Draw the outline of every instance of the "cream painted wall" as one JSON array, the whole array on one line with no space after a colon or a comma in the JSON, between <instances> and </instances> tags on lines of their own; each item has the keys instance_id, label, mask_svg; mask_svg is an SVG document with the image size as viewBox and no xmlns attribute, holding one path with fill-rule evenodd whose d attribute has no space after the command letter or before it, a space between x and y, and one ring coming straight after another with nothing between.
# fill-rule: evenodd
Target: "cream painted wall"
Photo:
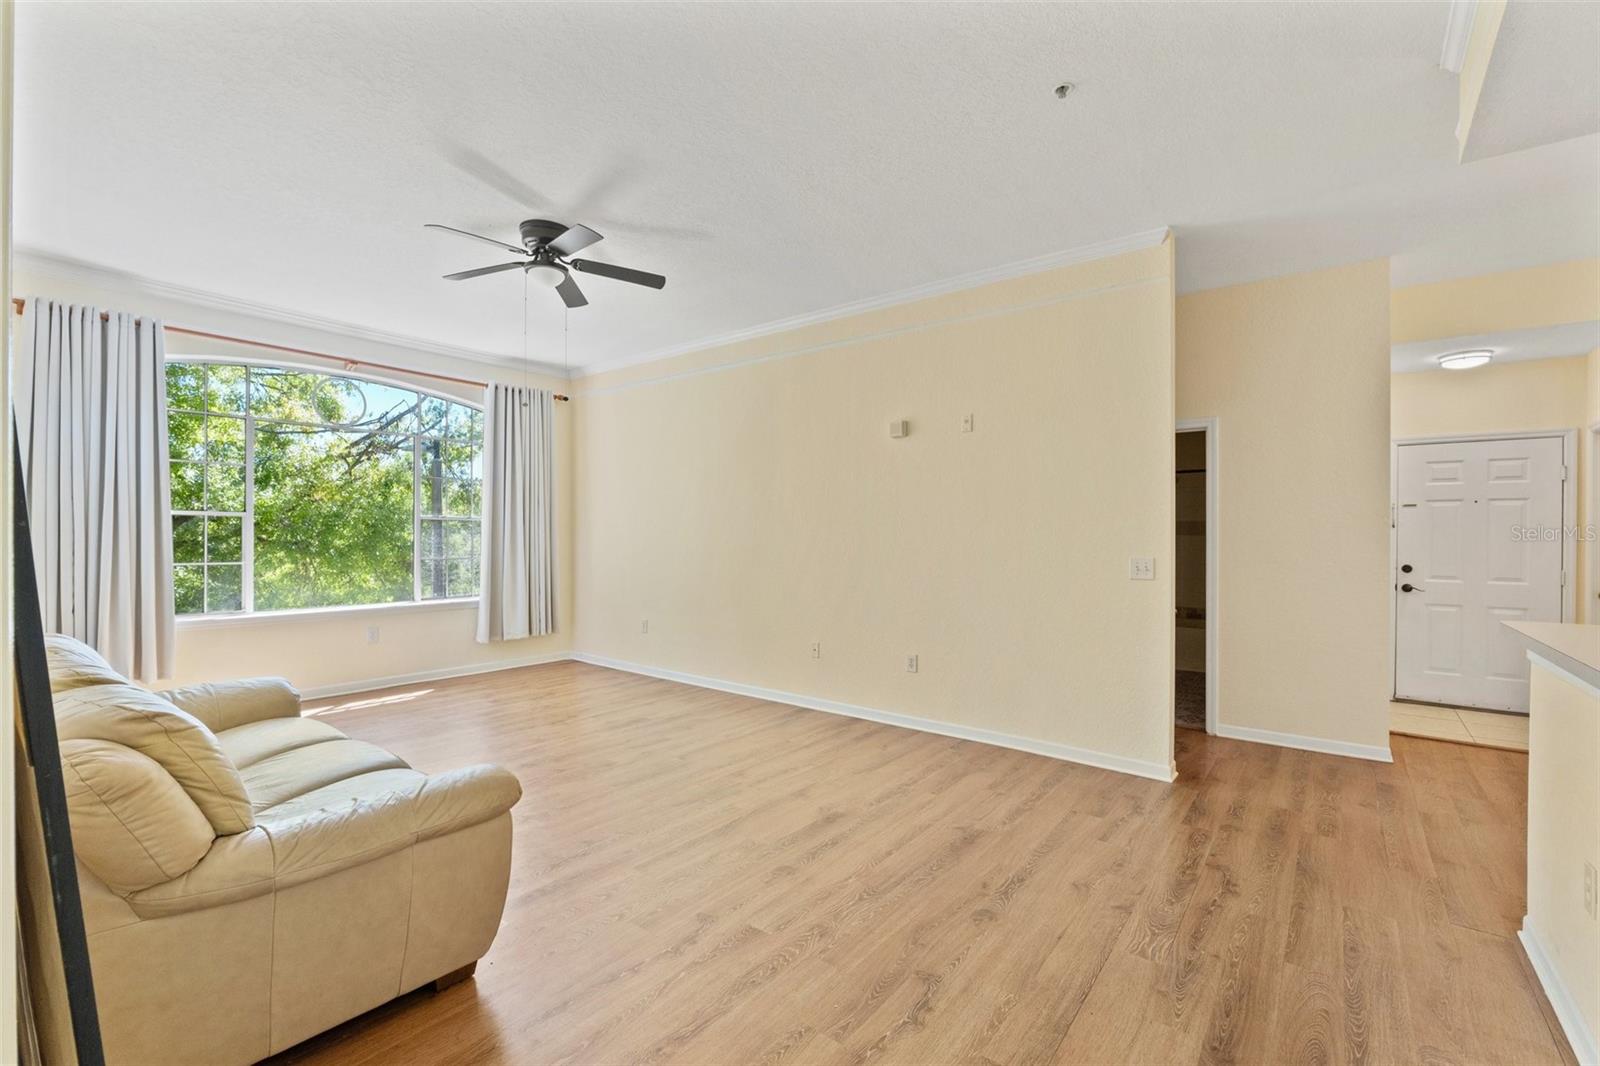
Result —
<instances>
[{"instance_id":1,"label":"cream painted wall","mask_svg":"<svg viewBox=\"0 0 1600 1066\"><path fill-rule=\"evenodd\" d=\"M1173 637L1173 264L1171 239L1158 247L845 318L680 358L585 379L576 386L578 648L596 656L876 709L1127 760L1157 774L1171 768ZM1129 556L1155 557L1156 581L1129 581ZM891 440L889 422L909 418L910 436ZM960 418L971 413L975 431L960 432Z\"/></svg>"},{"instance_id":2,"label":"cream painted wall","mask_svg":"<svg viewBox=\"0 0 1600 1066\"><path fill-rule=\"evenodd\" d=\"M1585 423L1588 385L1588 357L1582 356L1496 364L1468 371L1435 370L1391 375L1391 434L1394 439L1457 434L1576 428Z\"/></svg>"},{"instance_id":3,"label":"cream painted wall","mask_svg":"<svg viewBox=\"0 0 1600 1066\"><path fill-rule=\"evenodd\" d=\"M558 568L557 632L547 637L486 645L475 642L475 610L463 606L409 605L354 611L313 612L179 623L175 676L163 685L266 674L283 675L303 690L350 690L390 679L526 663L565 655L571 648L574 617L573 534L574 496L571 404L557 404L555 437ZM158 316L168 323L470 379L523 383L569 392L565 380L419 351L191 303L159 293L97 285L37 271L18 270L15 294L46 297ZM222 355L284 364L297 362L296 357L248 345L230 344L168 333L168 355ZM481 390L392 374L391 379L481 403ZM367 629L379 625L379 643L368 643ZM305 365L329 370L326 362L298 360Z\"/></svg>"},{"instance_id":4,"label":"cream painted wall","mask_svg":"<svg viewBox=\"0 0 1600 1066\"><path fill-rule=\"evenodd\" d=\"M1600 349L1596 349L1587 354L1586 424L1600 423Z\"/></svg>"},{"instance_id":5,"label":"cream painted wall","mask_svg":"<svg viewBox=\"0 0 1600 1066\"><path fill-rule=\"evenodd\" d=\"M1574 474L1578 509L1574 522L1587 513L1592 455L1588 438L1589 356L1577 356L1496 364L1468 371L1431 370L1391 376L1391 431L1393 439L1485 433L1580 429L1578 466ZM1577 575L1587 574L1590 546L1580 538L1577 547ZM1592 617L1587 594L1575 597L1579 622Z\"/></svg>"},{"instance_id":6,"label":"cream painted wall","mask_svg":"<svg viewBox=\"0 0 1600 1066\"><path fill-rule=\"evenodd\" d=\"M1581 463L1586 473L1580 483L1584 501L1581 511L1584 527L1579 547L1581 557L1580 572L1587 576L1577 621L1600 625L1600 455L1596 434L1600 432L1600 349L1595 349L1586 356L1587 383L1584 419L1581 425Z\"/></svg>"},{"instance_id":7,"label":"cream painted wall","mask_svg":"<svg viewBox=\"0 0 1600 1066\"><path fill-rule=\"evenodd\" d=\"M1585 259L1499 273L1398 288L1392 294L1392 344L1398 344L1449 337L1489 334L1600 319L1600 259Z\"/></svg>"},{"instance_id":8,"label":"cream painted wall","mask_svg":"<svg viewBox=\"0 0 1600 1066\"><path fill-rule=\"evenodd\" d=\"M1177 402L1179 418L1218 417L1219 448L1219 538L1219 721L1221 726L1288 734L1387 751L1392 674L1389 661L1388 604L1389 287L1387 262L1382 260L1185 295L1177 300Z\"/></svg>"},{"instance_id":9,"label":"cream painted wall","mask_svg":"<svg viewBox=\"0 0 1600 1066\"><path fill-rule=\"evenodd\" d=\"M1584 908L1583 863L1600 866L1600 780L1594 771L1600 752L1600 696L1567 673L1534 662L1531 672L1531 695L1528 820L1527 907L1524 929L1532 932L1591 1034L1600 1034L1600 929Z\"/></svg>"}]
</instances>

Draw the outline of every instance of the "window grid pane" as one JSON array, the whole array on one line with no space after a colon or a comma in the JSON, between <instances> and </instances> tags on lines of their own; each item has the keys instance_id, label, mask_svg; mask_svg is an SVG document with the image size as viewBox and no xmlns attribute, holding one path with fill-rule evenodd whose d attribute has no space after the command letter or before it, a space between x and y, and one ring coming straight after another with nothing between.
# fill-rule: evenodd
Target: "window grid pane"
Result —
<instances>
[{"instance_id":1,"label":"window grid pane","mask_svg":"<svg viewBox=\"0 0 1600 1066\"><path fill-rule=\"evenodd\" d=\"M288 368L177 361L167 364L175 588L179 614L192 614L397 602L477 595L479 582L482 413L471 406L380 382Z\"/></svg>"}]
</instances>

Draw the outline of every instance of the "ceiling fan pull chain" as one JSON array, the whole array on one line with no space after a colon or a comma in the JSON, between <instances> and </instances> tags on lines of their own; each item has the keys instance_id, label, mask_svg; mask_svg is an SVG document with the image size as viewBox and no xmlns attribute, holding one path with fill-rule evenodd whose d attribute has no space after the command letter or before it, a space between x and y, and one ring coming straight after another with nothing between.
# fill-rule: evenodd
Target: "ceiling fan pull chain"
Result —
<instances>
[{"instance_id":1,"label":"ceiling fan pull chain","mask_svg":"<svg viewBox=\"0 0 1600 1066\"><path fill-rule=\"evenodd\" d=\"M522 337L523 361L522 366L524 381L524 388L520 397L521 405L525 408L529 405L528 392L529 387L528 374L529 355L528 350L528 295L529 281L525 271L524 276L522 311Z\"/></svg>"}]
</instances>

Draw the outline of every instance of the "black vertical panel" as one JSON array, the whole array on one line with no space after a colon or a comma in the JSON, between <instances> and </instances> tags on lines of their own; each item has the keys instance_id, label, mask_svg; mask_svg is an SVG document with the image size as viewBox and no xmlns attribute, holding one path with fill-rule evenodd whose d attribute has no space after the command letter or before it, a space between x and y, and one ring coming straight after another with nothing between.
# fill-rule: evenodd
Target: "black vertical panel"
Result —
<instances>
[{"instance_id":1,"label":"black vertical panel","mask_svg":"<svg viewBox=\"0 0 1600 1066\"><path fill-rule=\"evenodd\" d=\"M104 1060L66 800L44 640L42 613L34 567L19 440L13 423L14 520L13 524L15 667L27 752L35 779L57 927L79 1066L103 1066Z\"/></svg>"}]
</instances>

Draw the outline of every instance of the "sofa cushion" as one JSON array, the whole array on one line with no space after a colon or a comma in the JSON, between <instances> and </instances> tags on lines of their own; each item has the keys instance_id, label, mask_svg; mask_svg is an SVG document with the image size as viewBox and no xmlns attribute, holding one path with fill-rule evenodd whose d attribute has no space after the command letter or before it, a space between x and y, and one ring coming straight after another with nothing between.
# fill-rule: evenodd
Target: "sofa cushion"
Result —
<instances>
[{"instance_id":1,"label":"sofa cushion","mask_svg":"<svg viewBox=\"0 0 1600 1066\"><path fill-rule=\"evenodd\" d=\"M79 859L103 882L117 892L127 894L177 878L192 869L208 851L215 837L211 824L170 773L152 758L124 745L101 739L74 739L61 742L60 749L74 848Z\"/></svg>"},{"instance_id":2,"label":"sofa cushion","mask_svg":"<svg viewBox=\"0 0 1600 1066\"><path fill-rule=\"evenodd\" d=\"M81 687L57 693L55 704L58 735L62 741L77 739L108 740L139 751L161 765L188 794L218 834L240 833L255 824L249 797L236 769L212 733L198 721L158 696L129 683L108 683Z\"/></svg>"},{"instance_id":3,"label":"sofa cushion","mask_svg":"<svg viewBox=\"0 0 1600 1066\"><path fill-rule=\"evenodd\" d=\"M292 750L330 741L346 739L343 733L322 721L309 718L290 717L268 719L225 730L217 734L218 741L240 772L263 760Z\"/></svg>"},{"instance_id":4,"label":"sofa cushion","mask_svg":"<svg viewBox=\"0 0 1600 1066\"><path fill-rule=\"evenodd\" d=\"M286 679L275 677L257 677L231 681L202 683L157 693L217 733L263 720L300 716L300 695Z\"/></svg>"},{"instance_id":5,"label":"sofa cushion","mask_svg":"<svg viewBox=\"0 0 1600 1066\"><path fill-rule=\"evenodd\" d=\"M419 771L407 767L387 769L353 776L291 798L271 807L257 811L258 825L274 829L329 808L347 806L379 794L395 792L412 795L420 790L428 776Z\"/></svg>"},{"instance_id":6,"label":"sofa cushion","mask_svg":"<svg viewBox=\"0 0 1600 1066\"><path fill-rule=\"evenodd\" d=\"M92 685L126 683L126 679L115 671L105 659L85 643L63 634L47 634L45 643L51 690L56 693Z\"/></svg>"},{"instance_id":7,"label":"sofa cushion","mask_svg":"<svg viewBox=\"0 0 1600 1066\"><path fill-rule=\"evenodd\" d=\"M265 830L259 825L247 832L217 838L208 852L191 870L179 877L150 887L126 897L126 904L141 918L159 917L224 905L272 892L275 886L271 842Z\"/></svg>"},{"instance_id":8,"label":"sofa cushion","mask_svg":"<svg viewBox=\"0 0 1600 1066\"><path fill-rule=\"evenodd\" d=\"M386 750L365 742L341 738L292 749L254 763L241 771L244 785L255 811L261 811L330 784L376 771L407 768L406 762Z\"/></svg>"},{"instance_id":9,"label":"sofa cushion","mask_svg":"<svg viewBox=\"0 0 1600 1066\"><path fill-rule=\"evenodd\" d=\"M414 843L493 819L507 812L522 795L517 779L500 767L479 765L430 776L406 767L353 775L259 812L258 823L272 841L275 874L279 888L374 859Z\"/></svg>"}]
</instances>

